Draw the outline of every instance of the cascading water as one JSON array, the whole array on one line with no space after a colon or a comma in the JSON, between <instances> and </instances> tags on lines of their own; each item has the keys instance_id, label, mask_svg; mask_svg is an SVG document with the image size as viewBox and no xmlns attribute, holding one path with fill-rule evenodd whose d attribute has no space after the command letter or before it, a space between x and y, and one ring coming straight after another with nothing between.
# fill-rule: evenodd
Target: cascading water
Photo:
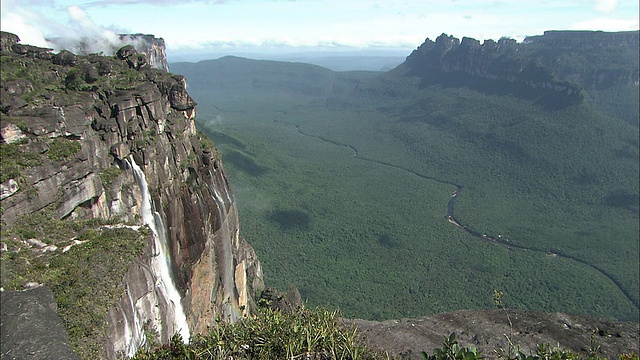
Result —
<instances>
[{"instance_id":1,"label":"cascading water","mask_svg":"<svg viewBox=\"0 0 640 360\"><path fill-rule=\"evenodd\" d=\"M127 295L131 306L131 310L133 315L134 324L129 323L126 317L124 318L125 324L125 352L129 358L134 357L138 349L144 345L146 341L146 337L143 330L142 325L139 314L131 295L129 289L127 289Z\"/></svg>"},{"instance_id":2,"label":"cascading water","mask_svg":"<svg viewBox=\"0 0 640 360\"><path fill-rule=\"evenodd\" d=\"M152 210L151 199L145 175L131 155L130 162L134 175L142 194L142 202L140 210L140 214L143 220L144 224L148 225L153 234L155 248L152 260L152 268L157 280L156 287L169 302L173 304L174 324L176 329L180 334L185 343L189 343L190 335L187 320L181 301L181 297L173 278L171 271L171 262L170 253L168 250L168 239L163 221L159 213Z\"/></svg>"},{"instance_id":3,"label":"cascading water","mask_svg":"<svg viewBox=\"0 0 640 360\"><path fill-rule=\"evenodd\" d=\"M235 294L235 273L231 246L230 239L228 224L226 224L226 210L224 200L213 182L215 178L213 173L210 170L211 184L208 184L211 192L218 207L218 214L221 224L220 231L222 231L221 235L225 240L221 242L222 247L219 261L224 272L223 277L223 290L224 300L226 305L227 313L231 322L235 322L240 318L237 301ZM230 198L227 194L230 203Z\"/></svg>"}]
</instances>

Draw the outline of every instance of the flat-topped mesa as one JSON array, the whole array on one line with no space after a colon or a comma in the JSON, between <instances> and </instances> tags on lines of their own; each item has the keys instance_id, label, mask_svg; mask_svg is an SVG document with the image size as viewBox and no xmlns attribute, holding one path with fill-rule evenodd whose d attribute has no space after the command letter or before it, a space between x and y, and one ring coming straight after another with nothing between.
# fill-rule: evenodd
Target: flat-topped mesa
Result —
<instances>
[{"instance_id":1,"label":"flat-topped mesa","mask_svg":"<svg viewBox=\"0 0 640 360\"><path fill-rule=\"evenodd\" d=\"M551 93L557 99L563 98L565 105L580 101L584 98L583 90L600 89L618 85L638 85L638 31L612 33L581 31L547 31L541 36L527 37L521 44L510 38L502 38L497 41L485 40L482 44L477 40L465 36L461 41L454 37L444 34L437 37L435 41L428 39L414 51L399 68L400 71L423 77L426 81L464 83L473 83L480 87L493 86L492 91L507 84L520 86L520 93L535 93L534 97L546 93ZM582 66L575 67L576 62ZM485 83L478 82L485 79Z\"/></svg>"},{"instance_id":2,"label":"flat-topped mesa","mask_svg":"<svg viewBox=\"0 0 640 360\"><path fill-rule=\"evenodd\" d=\"M551 30L543 32L543 35L527 36L522 43L527 44L536 44L551 43L555 46L574 47L582 46L589 47L613 48L626 47L631 47L637 50L639 46L639 35L638 31L609 32L597 31L565 31Z\"/></svg>"},{"instance_id":3,"label":"flat-topped mesa","mask_svg":"<svg viewBox=\"0 0 640 360\"><path fill-rule=\"evenodd\" d=\"M503 39L497 42L488 40L481 44L477 39L465 37L461 41L455 37L442 34L434 42L428 39L407 58L405 63L411 74L422 76L428 81L445 82L462 82L469 81L477 83L478 78L488 81L484 86L497 86L501 83L507 83L519 86L523 89L538 89L534 92L552 92L565 98L567 103L578 102L582 100L582 89L580 85L556 78L553 74L553 70L532 59L520 57L517 53L517 46L514 42ZM464 79L461 75L466 75L468 79Z\"/></svg>"},{"instance_id":4,"label":"flat-topped mesa","mask_svg":"<svg viewBox=\"0 0 640 360\"><path fill-rule=\"evenodd\" d=\"M49 49L25 47L14 34L1 34L3 73L0 102L3 153L10 147L29 157L30 162L2 168L2 226L10 227L23 217L46 209L62 220L100 219L131 225L144 225L140 212L144 191L141 178L143 173L158 232L165 232L167 262L181 300L191 334L202 333L218 317L232 321L253 310L253 300L262 283L261 266L251 246L240 237L236 203L218 152L213 143L196 130L194 120L196 104L187 92L185 78L152 68L147 58L129 45L119 49L116 56L77 55L65 50L55 54ZM125 290L106 318L104 346L106 358L116 358L119 352L133 353L141 338L142 330L139 326L147 324L158 331L157 340L166 343L178 329L170 300L156 285L161 277L151 271L154 258L159 254L150 235L144 254L133 263L122 280ZM56 157L52 153L55 146L63 146L64 154ZM133 163L140 167L139 174L135 174ZM27 73L17 71L25 67L31 70Z\"/></svg>"}]
</instances>

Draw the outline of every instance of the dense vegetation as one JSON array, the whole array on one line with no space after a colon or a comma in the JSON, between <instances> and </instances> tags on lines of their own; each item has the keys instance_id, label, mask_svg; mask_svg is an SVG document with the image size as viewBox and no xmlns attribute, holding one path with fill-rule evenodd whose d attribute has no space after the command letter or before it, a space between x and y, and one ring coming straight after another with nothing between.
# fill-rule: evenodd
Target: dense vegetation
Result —
<instances>
[{"instance_id":1,"label":"dense vegetation","mask_svg":"<svg viewBox=\"0 0 640 360\"><path fill-rule=\"evenodd\" d=\"M139 231L124 227L111 227L99 220L57 220L52 209L46 209L40 212L27 215L11 226L2 226L2 240L6 247L2 252L1 263L1 283L4 290L23 290L26 284L33 286L44 285L50 288L54 295L57 303L57 311L68 332L71 345L78 356L88 359L101 357L103 350L102 340L106 329L106 318L108 311L125 294L122 279L130 264L142 254L150 232L146 226Z\"/></svg>"},{"instance_id":2,"label":"dense vegetation","mask_svg":"<svg viewBox=\"0 0 640 360\"><path fill-rule=\"evenodd\" d=\"M259 309L255 316L248 317L235 324L229 324L217 321L206 334L198 335L191 339L189 345L185 345L177 334L168 345L152 347L139 351L134 360L161 359L292 359L305 357L311 359L375 359L375 353L363 346L354 329L342 324L338 312L319 308L312 309L298 308L290 312L279 311L265 307Z\"/></svg>"},{"instance_id":3,"label":"dense vegetation","mask_svg":"<svg viewBox=\"0 0 640 360\"><path fill-rule=\"evenodd\" d=\"M625 320L638 320L638 127L632 123L599 113L589 101L562 108L546 108L526 99L443 84L427 84L415 77L363 72L337 73L311 66L226 58L197 64L172 64L172 70L187 75L191 95L199 102L198 126L213 138L222 153L239 206L243 235L255 248L264 265L266 284L278 287L297 286L311 305L338 306L346 316L380 319L417 316L459 309L490 307L489 294L492 289L504 289L513 307L589 314ZM453 225L446 220L447 203L458 184L462 188L455 205L454 218L477 234L486 234L503 240L502 244L483 240Z\"/></svg>"}]
</instances>

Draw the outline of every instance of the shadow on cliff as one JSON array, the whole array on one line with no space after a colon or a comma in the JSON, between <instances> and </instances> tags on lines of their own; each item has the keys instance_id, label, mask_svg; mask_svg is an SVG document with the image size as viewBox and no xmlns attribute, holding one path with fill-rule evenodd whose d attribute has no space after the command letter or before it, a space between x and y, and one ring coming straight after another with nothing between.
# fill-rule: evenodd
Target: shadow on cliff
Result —
<instances>
[{"instance_id":1,"label":"shadow on cliff","mask_svg":"<svg viewBox=\"0 0 640 360\"><path fill-rule=\"evenodd\" d=\"M560 110L582 101L583 97L580 93L569 95L546 88L542 87L534 87L522 82L512 82L495 79L489 79L471 75L463 72L452 72L448 73L432 72L427 73L414 68L406 74L412 76L417 76L421 78L420 88L423 89L429 86L437 85L446 88L468 88L488 95L511 96L530 101L549 110Z\"/></svg>"}]
</instances>

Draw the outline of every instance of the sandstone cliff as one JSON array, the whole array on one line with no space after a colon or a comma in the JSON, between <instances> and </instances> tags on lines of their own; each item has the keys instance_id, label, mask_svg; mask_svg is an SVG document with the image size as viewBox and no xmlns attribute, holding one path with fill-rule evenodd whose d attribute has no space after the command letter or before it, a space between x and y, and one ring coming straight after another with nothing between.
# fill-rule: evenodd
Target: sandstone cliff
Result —
<instances>
[{"instance_id":1,"label":"sandstone cliff","mask_svg":"<svg viewBox=\"0 0 640 360\"><path fill-rule=\"evenodd\" d=\"M440 83L457 86L471 86L485 91L514 94L541 100L555 106L561 106L582 101L587 93L596 101L603 96L595 92L617 86L631 86L637 93L638 83L638 31L617 33L558 31L547 31L541 36L528 37L521 44L510 38L503 38L498 41L488 40L482 42L465 36L461 41L457 38L443 34L434 41L428 39L408 56L405 62L395 70L422 77L427 83Z\"/></svg>"},{"instance_id":2,"label":"sandstone cliff","mask_svg":"<svg viewBox=\"0 0 640 360\"><path fill-rule=\"evenodd\" d=\"M123 224L131 228L146 224L154 230L152 235L147 232L147 244L142 254L130 264L107 317L102 342L106 349L102 356L113 358L120 352L131 354L137 346L153 340L165 342L179 329L174 314L183 307L190 334L201 332L217 317L233 322L252 308L255 291L261 287L262 270L253 250L239 235L236 204L217 151L211 142L197 131L194 124L195 103L186 91L185 78L150 67L148 58L130 46L119 49L116 57L78 56L68 51L53 54L50 50L19 44L17 36L2 32L1 124L3 153L1 198L3 230L11 231L12 226L29 214L50 210L55 219L68 220L97 219L112 226ZM160 245L164 247L169 272L181 299L178 305L161 290L161 285L168 282L157 273ZM3 255L24 249L29 237L3 237ZM149 200L152 225L145 219L144 207L145 197ZM62 244L47 244L51 254L62 253ZM3 287L9 282L3 270Z\"/></svg>"},{"instance_id":3,"label":"sandstone cliff","mask_svg":"<svg viewBox=\"0 0 640 360\"><path fill-rule=\"evenodd\" d=\"M114 55L117 50L125 46L130 45L134 47L136 51L145 55L150 65L155 68L167 71L169 71L166 55L166 49L164 39L147 34L115 34L110 37L88 37L76 38L58 37L46 39L49 45L56 50L66 50L78 55L85 55L101 53L104 55Z\"/></svg>"}]
</instances>

